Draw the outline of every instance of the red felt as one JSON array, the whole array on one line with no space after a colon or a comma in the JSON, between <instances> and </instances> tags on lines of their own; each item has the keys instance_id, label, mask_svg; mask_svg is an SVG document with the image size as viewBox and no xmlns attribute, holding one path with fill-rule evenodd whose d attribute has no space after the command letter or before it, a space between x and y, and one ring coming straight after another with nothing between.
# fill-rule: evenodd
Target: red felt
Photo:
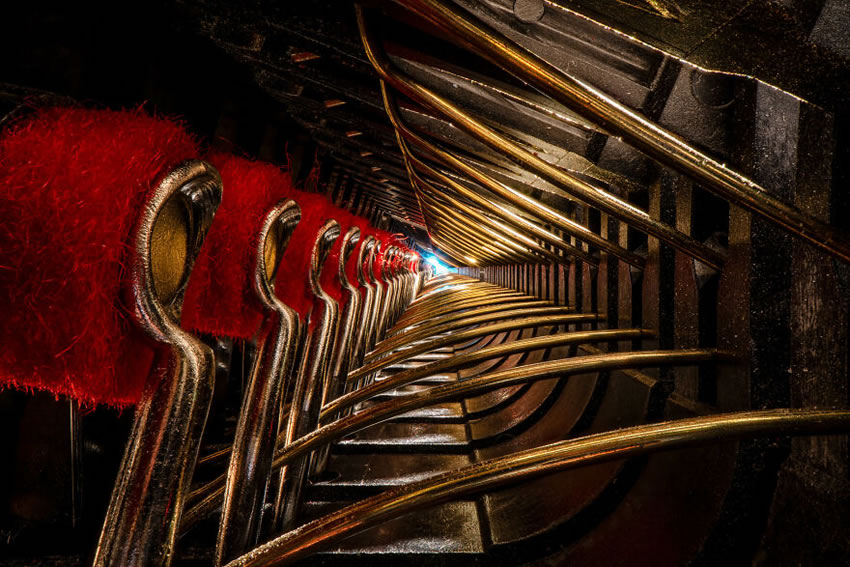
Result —
<instances>
[{"instance_id":1,"label":"red felt","mask_svg":"<svg viewBox=\"0 0 850 567\"><path fill-rule=\"evenodd\" d=\"M279 298L305 319L313 304L313 295L309 285L310 259L319 229L329 218L333 218L333 208L329 201L322 195L297 190L293 190L286 196L295 200L301 208L302 217L282 258L276 281L276 292Z\"/></svg>"},{"instance_id":2,"label":"red felt","mask_svg":"<svg viewBox=\"0 0 850 567\"><path fill-rule=\"evenodd\" d=\"M182 320L183 327L189 330L242 339L253 338L262 322L264 311L254 289L254 276L258 243L258 234L269 211L292 190L291 177L277 166L232 155L213 153L206 158L221 174L224 189L222 201L193 270L185 298Z\"/></svg>"},{"instance_id":3,"label":"red felt","mask_svg":"<svg viewBox=\"0 0 850 567\"><path fill-rule=\"evenodd\" d=\"M152 343L134 326L120 302L124 283L130 234L149 192L169 170L182 161L200 155L196 142L177 122L147 115L142 111L115 111L68 108L43 108L8 126L0 135L0 287L0 385L49 391L87 404L132 405L138 401L149 374L153 354Z\"/></svg>"},{"instance_id":4,"label":"red felt","mask_svg":"<svg viewBox=\"0 0 850 567\"><path fill-rule=\"evenodd\" d=\"M321 283L324 290L337 301L341 303L340 308L344 307L344 302L347 298L339 278L339 256L342 244L342 237L340 237L335 244L326 265L327 269L323 270ZM336 207L332 207L331 216L341 225L341 236L345 235L353 226L362 229L368 226L368 221L356 216L347 210ZM357 247L355 247L346 264L346 273L353 284L358 285L354 268L356 268L356 259L351 258L357 254Z\"/></svg>"},{"instance_id":5,"label":"red felt","mask_svg":"<svg viewBox=\"0 0 850 567\"><path fill-rule=\"evenodd\" d=\"M360 247L365 241L366 236L370 233L370 226L367 219L352 214L351 218L353 226L357 226L360 230L360 237L358 245L352 253L346 265L346 273L348 281L353 285L358 288L360 287L359 280L357 276L358 262Z\"/></svg>"},{"instance_id":6,"label":"red felt","mask_svg":"<svg viewBox=\"0 0 850 567\"><path fill-rule=\"evenodd\" d=\"M380 242L380 254L377 255L373 264L373 272L376 279L382 282L387 283L383 278L383 266L385 259L385 254L389 247L394 246L398 246L407 249L402 245L401 245L391 233L380 229L373 229L373 234Z\"/></svg>"}]
</instances>

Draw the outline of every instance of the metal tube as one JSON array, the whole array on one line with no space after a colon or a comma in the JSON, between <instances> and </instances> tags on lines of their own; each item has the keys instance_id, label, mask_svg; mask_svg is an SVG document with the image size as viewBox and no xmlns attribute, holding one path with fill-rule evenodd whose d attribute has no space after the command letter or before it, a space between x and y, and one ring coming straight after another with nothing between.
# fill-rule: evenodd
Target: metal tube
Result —
<instances>
[{"instance_id":1,"label":"metal tube","mask_svg":"<svg viewBox=\"0 0 850 567\"><path fill-rule=\"evenodd\" d=\"M418 13L439 28L447 32L520 79L527 82L615 136L620 136L628 143L647 155L688 176L723 199L759 215L803 238L816 247L846 262L850 262L850 237L845 233L774 197L752 180L701 152L676 135L587 84L552 65L483 23L476 22L460 9L443 0L395 0L400 4Z\"/></svg>"},{"instance_id":2,"label":"metal tube","mask_svg":"<svg viewBox=\"0 0 850 567\"><path fill-rule=\"evenodd\" d=\"M407 412L436 404L481 394L509 386L551 379L620 369L674 365L686 365L709 361L723 357L717 350L653 351L603 354L536 363L481 375L461 381L432 387L427 390L380 403L315 430L308 434L279 449L275 458L275 467L283 467L322 446L335 440ZM221 496L222 479L218 478L206 485L201 489L202 498L187 514L187 527L192 525L215 509Z\"/></svg>"},{"instance_id":3,"label":"metal tube","mask_svg":"<svg viewBox=\"0 0 850 567\"><path fill-rule=\"evenodd\" d=\"M519 163L530 168L567 191L583 202L593 206L606 213L681 250L714 268L721 268L724 258L716 251L671 227L650 217L648 213L613 195L548 163L499 134L446 99L400 74L393 69L383 54L376 50L376 44L369 31L362 8L357 5L357 15L362 39L368 58L382 78L409 96L448 117L455 125L471 134L492 148L511 157Z\"/></svg>"},{"instance_id":4,"label":"metal tube","mask_svg":"<svg viewBox=\"0 0 850 567\"><path fill-rule=\"evenodd\" d=\"M321 414L329 416L381 393L397 388L434 375L453 371L481 361L517 353L553 348L559 346L615 340L624 340L646 338L654 336L652 331L637 329L606 329L590 331L580 331L541 336L515 340L508 343L471 352L452 356L397 373L380 381L336 399L324 407Z\"/></svg>"},{"instance_id":5,"label":"metal tube","mask_svg":"<svg viewBox=\"0 0 850 567\"><path fill-rule=\"evenodd\" d=\"M799 410L781 409L713 415L638 426L572 439L485 461L394 489L356 503L302 526L299 530L280 536L232 562L226 567L259 567L289 564L330 543L415 510L426 508L442 502L466 497L520 481L526 481L557 472L603 462L687 447L711 444L721 441L770 435L802 435L839 433L850 430L850 410Z\"/></svg>"},{"instance_id":6,"label":"metal tube","mask_svg":"<svg viewBox=\"0 0 850 567\"><path fill-rule=\"evenodd\" d=\"M191 269L221 199L222 181L213 167L201 161L188 161L169 173L154 190L143 208L132 238L129 266L134 322L160 346L151 375L159 381L151 383L135 412L134 421L112 493L92 565L106 567L116 565L141 566L170 565L185 500L194 468L212 397L214 363L212 350L179 326L182 299ZM186 211L188 226L166 228L186 231L188 247L183 265L170 267L183 270L170 297L161 297L157 291L158 264L168 265L167 259L154 255L152 243L161 211L175 203Z\"/></svg>"},{"instance_id":7,"label":"metal tube","mask_svg":"<svg viewBox=\"0 0 850 567\"><path fill-rule=\"evenodd\" d=\"M256 296L266 312L259 336L254 360L240 410L229 463L214 560L216 566L243 553L256 545L259 537L264 500L271 476L271 459L277 442L282 393L286 388L287 377L291 376L294 343L299 323L297 314L278 299L274 292L274 276L284 252L301 216L300 209L294 201L289 200L274 207L267 215L259 235L253 278ZM272 266L265 262L272 257L275 261ZM236 269L232 265L220 269Z\"/></svg>"}]
</instances>

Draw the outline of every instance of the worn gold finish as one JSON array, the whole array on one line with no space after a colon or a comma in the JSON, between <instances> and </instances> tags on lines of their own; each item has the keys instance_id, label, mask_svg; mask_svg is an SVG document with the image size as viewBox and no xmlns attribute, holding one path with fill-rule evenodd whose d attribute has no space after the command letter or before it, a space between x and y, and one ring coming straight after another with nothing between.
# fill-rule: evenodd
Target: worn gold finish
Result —
<instances>
[{"instance_id":1,"label":"worn gold finish","mask_svg":"<svg viewBox=\"0 0 850 567\"><path fill-rule=\"evenodd\" d=\"M131 314L134 320L160 347L152 372L155 382L150 384L136 410L133 426L118 474L93 562L97 566L128 565L168 565L171 561L185 497L188 490L208 412L213 388L213 354L211 349L178 325L188 276L221 198L221 180L214 168L201 161L190 161L183 164L167 175L154 190L144 208L134 231L129 268ZM171 233L178 234L177 241L185 244L174 254L162 245Z\"/></svg>"},{"instance_id":2,"label":"worn gold finish","mask_svg":"<svg viewBox=\"0 0 850 567\"><path fill-rule=\"evenodd\" d=\"M850 430L850 410L799 410L779 409L714 415L631 427L564 441L485 461L394 489L351 505L307 524L292 532L280 536L232 562L226 567L255 567L289 564L332 542L413 511L447 501L480 493L523 480L529 480L567 469L679 448L710 444L733 439L744 439L767 435L805 435L838 433Z\"/></svg>"},{"instance_id":3,"label":"worn gold finish","mask_svg":"<svg viewBox=\"0 0 850 567\"><path fill-rule=\"evenodd\" d=\"M189 266L186 259L190 253L189 247L190 213L188 206L184 199L175 198L166 201L159 213L152 229L151 238L151 258L158 259L151 265L154 290L161 301L167 304L171 302L185 280Z\"/></svg>"}]
</instances>

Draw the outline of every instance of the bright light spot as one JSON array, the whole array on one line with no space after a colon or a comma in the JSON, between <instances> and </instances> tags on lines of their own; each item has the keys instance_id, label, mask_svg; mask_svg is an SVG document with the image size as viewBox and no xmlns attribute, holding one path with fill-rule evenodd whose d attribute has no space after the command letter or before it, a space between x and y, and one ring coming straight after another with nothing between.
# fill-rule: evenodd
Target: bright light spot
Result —
<instances>
[{"instance_id":1,"label":"bright light spot","mask_svg":"<svg viewBox=\"0 0 850 567\"><path fill-rule=\"evenodd\" d=\"M465 256L465 260L467 260L473 266L478 264L478 262L476 259L469 256Z\"/></svg>"},{"instance_id":2,"label":"bright light spot","mask_svg":"<svg viewBox=\"0 0 850 567\"><path fill-rule=\"evenodd\" d=\"M435 269L437 275L448 274L450 270L448 266L439 261L436 256L432 255L425 259L425 261L432 265Z\"/></svg>"}]
</instances>

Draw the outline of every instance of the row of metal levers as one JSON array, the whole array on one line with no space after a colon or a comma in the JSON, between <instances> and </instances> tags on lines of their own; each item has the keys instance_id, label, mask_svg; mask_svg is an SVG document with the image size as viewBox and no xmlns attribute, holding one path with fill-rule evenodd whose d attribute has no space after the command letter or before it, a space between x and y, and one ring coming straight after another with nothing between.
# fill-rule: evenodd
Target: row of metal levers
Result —
<instances>
[{"instance_id":1,"label":"row of metal levers","mask_svg":"<svg viewBox=\"0 0 850 567\"><path fill-rule=\"evenodd\" d=\"M268 541L235 561L234 565L278 564L306 558L305 564L491 564L680 564L695 556L717 520L735 463L735 438L782 432L808 433L846 427L846 411L831 415L809 410L714 414L712 409L670 394L658 377L659 367L715 365L730 359L714 349L650 350L654 336L650 330L608 328L603 318L460 275L433 276L358 367L350 371L345 394L322 407L324 441L313 445L309 479L305 479L291 531L264 537ZM190 536L182 559L203 559L208 539ZM320 455L327 441L331 448L326 462ZM297 462L284 456L277 464ZM278 447L278 458L289 448Z\"/></svg>"}]
</instances>

